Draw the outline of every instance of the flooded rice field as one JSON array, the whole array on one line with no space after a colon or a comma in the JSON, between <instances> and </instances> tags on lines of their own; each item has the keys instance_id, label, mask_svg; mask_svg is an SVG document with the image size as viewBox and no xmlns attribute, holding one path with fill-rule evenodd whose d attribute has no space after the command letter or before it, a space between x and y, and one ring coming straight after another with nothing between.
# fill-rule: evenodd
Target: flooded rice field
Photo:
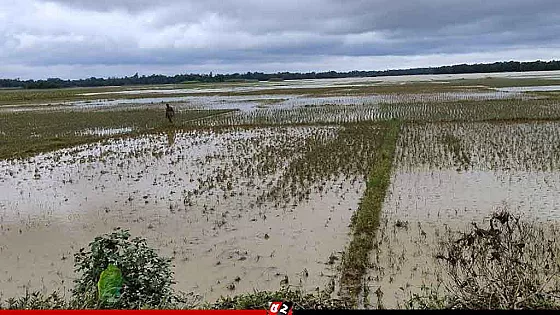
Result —
<instances>
[{"instance_id":1,"label":"flooded rice field","mask_svg":"<svg viewBox=\"0 0 560 315\"><path fill-rule=\"evenodd\" d=\"M125 127L121 128L90 128L74 132L78 136L91 135L108 136L113 135L124 134L132 132L134 130L130 127Z\"/></svg>"},{"instance_id":2,"label":"flooded rice field","mask_svg":"<svg viewBox=\"0 0 560 315\"><path fill-rule=\"evenodd\" d=\"M413 80L460 86L454 79L486 79L490 74L481 75L400 77L261 83L211 88L176 89L164 88L127 88L121 91L83 93L100 99L0 106L0 144L17 152L0 151L5 158L0 161L0 299L25 294L25 290L60 291L67 295L74 283L73 254L100 235L120 226L143 238L162 255L172 257L177 291L193 292L210 303L221 296L264 290L276 290L286 284L309 291L340 286L343 261L354 235L352 222L365 201L374 169L388 154L385 123L395 123L394 157L386 197L379 200L382 210L361 292L362 307L402 308L411 295L422 291L422 286L440 283L445 278L434 259L441 236L468 228L472 221L483 222L496 209L504 208L544 225L560 223L560 103L554 93L530 94L525 92L556 89L545 86L494 89L470 84L462 90L405 91L374 92L382 84L402 85ZM369 93L324 93L268 92L272 88L303 88L373 86ZM168 124L159 111L167 101L176 109L175 124ZM187 95L199 92L229 92L233 95ZM232 93L262 90L262 94L236 95ZM547 79L556 79L560 72L544 73ZM517 74L507 74L500 78L517 78ZM533 78L530 72L518 78Z\"/></svg>"},{"instance_id":3,"label":"flooded rice field","mask_svg":"<svg viewBox=\"0 0 560 315\"><path fill-rule=\"evenodd\" d=\"M468 121L506 119L555 119L560 118L560 102L547 99L533 99L516 98L512 99L446 101L399 102L389 103L355 103L346 105L325 103L317 106L309 105L291 108L265 108L250 112L238 111L231 112L224 115L208 117L200 120L195 124L216 126L274 124L304 124L347 123L371 121L383 121L393 119L398 119L406 121L430 122L463 120Z\"/></svg>"},{"instance_id":4,"label":"flooded rice field","mask_svg":"<svg viewBox=\"0 0 560 315\"><path fill-rule=\"evenodd\" d=\"M557 226L560 221L560 200L557 195L560 184L560 122L533 122L529 123L445 123L412 125L404 127L397 145L395 167L387 197L384 203L382 221L371 260L373 268L369 272L367 282L368 300L372 307L403 308L412 294L422 294L422 286L441 284L445 276L435 258L438 253L438 242L452 231L465 231L475 221L481 226L493 211L505 209L526 219L540 224Z\"/></svg>"},{"instance_id":5,"label":"flooded rice field","mask_svg":"<svg viewBox=\"0 0 560 315\"><path fill-rule=\"evenodd\" d=\"M287 127L270 129L232 130L216 132L173 133L118 140L76 147L39 155L25 160L0 161L0 234L0 263L3 267L0 277L0 286L5 297L23 294L26 288L38 288L42 290L67 289L73 284L72 255L98 235L109 232L115 227L129 228L134 235L141 235L164 255L173 257L178 289L187 292L195 292L212 301L222 295L277 288L282 281L311 290L336 281L335 265L349 238L349 222L365 187L361 168L373 151L374 142L358 141L351 147L340 146L340 142L348 141L340 127ZM314 157L322 157L331 161L328 165ZM341 149L333 151L333 142Z\"/></svg>"},{"instance_id":6,"label":"flooded rice field","mask_svg":"<svg viewBox=\"0 0 560 315\"><path fill-rule=\"evenodd\" d=\"M516 99L535 99L536 97L514 91L467 91L463 92L416 93L402 94L380 94L337 96L314 96L283 94L270 94L243 96L221 96L217 95L201 96L182 96L105 99L96 99L76 101L69 101L40 104L0 105L0 112L23 112L43 110L111 110L158 107L166 103L170 103L177 108L186 110L201 109L225 109L238 110L244 112L258 111L263 109L274 110L283 110L310 107L334 106L395 104L442 102L473 101Z\"/></svg>"}]
</instances>

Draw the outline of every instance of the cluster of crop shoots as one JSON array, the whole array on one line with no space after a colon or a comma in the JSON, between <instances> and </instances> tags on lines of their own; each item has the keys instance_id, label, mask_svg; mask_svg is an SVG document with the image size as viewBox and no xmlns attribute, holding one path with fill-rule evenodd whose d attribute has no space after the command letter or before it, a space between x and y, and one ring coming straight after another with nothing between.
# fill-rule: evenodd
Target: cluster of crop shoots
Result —
<instances>
[{"instance_id":1,"label":"cluster of crop shoots","mask_svg":"<svg viewBox=\"0 0 560 315\"><path fill-rule=\"evenodd\" d=\"M466 123L458 122L456 123L412 124L404 127L397 148L397 159L399 166L408 169L414 168L445 169L455 168L459 171L469 170L522 171L554 171L560 168L560 124L556 122L533 122L529 123L491 122L484 122Z\"/></svg>"}]
</instances>

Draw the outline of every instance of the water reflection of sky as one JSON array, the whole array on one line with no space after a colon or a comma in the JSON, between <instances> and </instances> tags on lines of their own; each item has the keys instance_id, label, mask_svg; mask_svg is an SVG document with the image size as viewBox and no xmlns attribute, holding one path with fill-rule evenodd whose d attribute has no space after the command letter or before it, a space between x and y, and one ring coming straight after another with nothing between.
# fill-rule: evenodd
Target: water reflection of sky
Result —
<instances>
[{"instance_id":1,"label":"water reflection of sky","mask_svg":"<svg viewBox=\"0 0 560 315\"><path fill-rule=\"evenodd\" d=\"M518 92L498 91L484 91L482 92L451 92L429 93L385 94L354 95L342 96L316 96L283 94L277 95L221 96L217 95L209 96L176 96L121 99L105 99L63 102L57 104L6 106L1 106L0 111L15 112L19 111L81 109L138 108L162 105L169 102L179 109L231 109L243 111L252 111L262 109L287 109L314 106L338 106L386 103L387 104L412 103L458 101L482 101L486 100L530 97Z\"/></svg>"},{"instance_id":2,"label":"water reflection of sky","mask_svg":"<svg viewBox=\"0 0 560 315\"><path fill-rule=\"evenodd\" d=\"M553 85L551 86L533 86L517 87L513 87L497 88L498 91L511 92L528 92L549 91L560 91L560 85Z\"/></svg>"}]
</instances>

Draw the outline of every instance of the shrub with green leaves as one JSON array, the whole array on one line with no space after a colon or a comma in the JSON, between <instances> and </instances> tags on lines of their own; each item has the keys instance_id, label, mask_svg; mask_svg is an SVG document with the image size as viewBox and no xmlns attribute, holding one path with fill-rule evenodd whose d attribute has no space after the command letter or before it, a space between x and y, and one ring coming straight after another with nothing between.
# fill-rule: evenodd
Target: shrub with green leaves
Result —
<instances>
[{"instance_id":1,"label":"shrub with green leaves","mask_svg":"<svg viewBox=\"0 0 560 315\"><path fill-rule=\"evenodd\" d=\"M10 298L5 301L0 301L0 310L54 310L65 309L69 308L67 304L64 299L64 296L59 294L58 292L54 292L50 294L45 294L39 291L28 291L26 288L24 296L17 298Z\"/></svg>"},{"instance_id":2,"label":"shrub with green leaves","mask_svg":"<svg viewBox=\"0 0 560 315\"><path fill-rule=\"evenodd\" d=\"M97 237L89 245L89 252L82 248L75 256L75 271L80 275L75 281L75 286L72 291L73 297L73 306L77 308L124 308L128 309L149 308L156 308L167 304L172 300L174 295L171 287L174 282L170 259L159 257L155 250L148 246L145 239L137 237L132 239L129 231L117 228L114 232ZM102 272L107 269L111 264L120 270L122 277L122 288L119 296L108 303L105 299L99 299L98 285Z\"/></svg>"}]
</instances>

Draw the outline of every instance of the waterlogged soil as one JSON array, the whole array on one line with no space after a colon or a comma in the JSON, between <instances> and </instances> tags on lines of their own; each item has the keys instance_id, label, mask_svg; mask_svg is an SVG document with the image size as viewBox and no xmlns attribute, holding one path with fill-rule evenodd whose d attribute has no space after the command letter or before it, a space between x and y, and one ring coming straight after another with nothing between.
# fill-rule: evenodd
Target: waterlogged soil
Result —
<instances>
[{"instance_id":1,"label":"waterlogged soil","mask_svg":"<svg viewBox=\"0 0 560 315\"><path fill-rule=\"evenodd\" d=\"M507 172L485 171L476 171L458 172L454 170L440 170L431 172L422 171L416 172L397 172L393 178L394 187L391 192L394 196L389 205L398 214L417 220L441 220L446 222L470 220L486 216L499 206L506 205L513 211L520 212L535 219L550 220L560 220L560 198L558 198L557 189L560 185L560 172L529 172L513 171Z\"/></svg>"},{"instance_id":2,"label":"waterlogged soil","mask_svg":"<svg viewBox=\"0 0 560 315\"><path fill-rule=\"evenodd\" d=\"M91 144L41 155L25 160L0 161L0 266L0 293L4 298L23 295L26 289L67 292L76 276L73 271L73 254L93 240L95 236L111 232L114 227L130 228L132 235L143 237L164 256L172 257L177 290L199 293L204 300L211 301L223 295L279 289L281 282L311 290L334 281L341 252L349 240L349 222L365 187L362 181L336 176L322 182L321 189L312 189L304 200L295 199L285 203L262 199L263 191L282 176L283 166L264 172L256 157L262 148L279 145L284 138L304 142L317 128L295 128L237 130L220 133L200 132L154 135L133 139L112 140L105 144ZM328 138L336 135L337 128L325 127L323 131Z\"/></svg>"},{"instance_id":3,"label":"waterlogged soil","mask_svg":"<svg viewBox=\"0 0 560 315\"><path fill-rule=\"evenodd\" d=\"M556 190L560 185L560 172L484 171L459 172L452 169L441 170L425 171L397 170L393 176L388 196L384 202L382 223L377 233L376 245L370 256L373 268L369 272L367 280L369 307L404 308L407 300L414 294L425 295L421 286L436 286L446 280L446 275L435 257L438 252L438 243L447 232L467 231L472 221L482 226L491 213L504 208L523 217L524 219L545 224L560 222L560 199Z\"/></svg>"},{"instance_id":4,"label":"waterlogged soil","mask_svg":"<svg viewBox=\"0 0 560 315\"><path fill-rule=\"evenodd\" d=\"M121 128L90 128L74 132L76 133L74 134L78 136L91 135L106 136L124 134L132 132L134 130L130 127L125 127Z\"/></svg>"},{"instance_id":5,"label":"waterlogged soil","mask_svg":"<svg viewBox=\"0 0 560 315\"><path fill-rule=\"evenodd\" d=\"M361 303L363 308L376 309L384 308L391 309L400 309L407 308L406 302L415 294L424 295L422 286L434 286L447 280L446 275L435 256L438 252L438 242L447 232L466 228L466 224L459 226L455 224L451 227L436 221L405 220L391 213L383 214L377 234L374 248L370 254L371 267L366 277L364 299Z\"/></svg>"},{"instance_id":6,"label":"waterlogged soil","mask_svg":"<svg viewBox=\"0 0 560 315\"><path fill-rule=\"evenodd\" d=\"M554 122L534 123L451 123L410 126L405 127L397 145L396 164L382 212L382 222L377 234L375 248L370 255L372 267L367 278L366 307L402 308L413 294L426 295L422 290L422 285L435 286L446 281L445 274L435 258L438 242L445 233L466 231L473 221L484 227L484 222L493 212L505 209L533 222L545 225L557 225L560 221L560 199L557 191L560 186L560 174L558 148L558 123Z\"/></svg>"},{"instance_id":7,"label":"waterlogged soil","mask_svg":"<svg viewBox=\"0 0 560 315\"><path fill-rule=\"evenodd\" d=\"M107 99L98 99L41 104L4 105L0 107L0 112L15 112L45 110L109 110L154 107L160 107L165 103L171 103L178 109L230 109L245 112L257 111L263 109L293 109L305 107L363 105L420 103L429 102L478 101L506 99L523 99L536 98L519 92L511 91L467 91L463 92L415 93L381 94L352 95L344 96L317 96L286 94L269 94L242 96L220 96L216 95L204 96L177 96Z\"/></svg>"},{"instance_id":8,"label":"waterlogged soil","mask_svg":"<svg viewBox=\"0 0 560 315\"><path fill-rule=\"evenodd\" d=\"M497 88L498 91L511 92L531 92L552 91L560 91L560 85L553 85L549 86L538 86L518 87Z\"/></svg>"}]
</instances>

